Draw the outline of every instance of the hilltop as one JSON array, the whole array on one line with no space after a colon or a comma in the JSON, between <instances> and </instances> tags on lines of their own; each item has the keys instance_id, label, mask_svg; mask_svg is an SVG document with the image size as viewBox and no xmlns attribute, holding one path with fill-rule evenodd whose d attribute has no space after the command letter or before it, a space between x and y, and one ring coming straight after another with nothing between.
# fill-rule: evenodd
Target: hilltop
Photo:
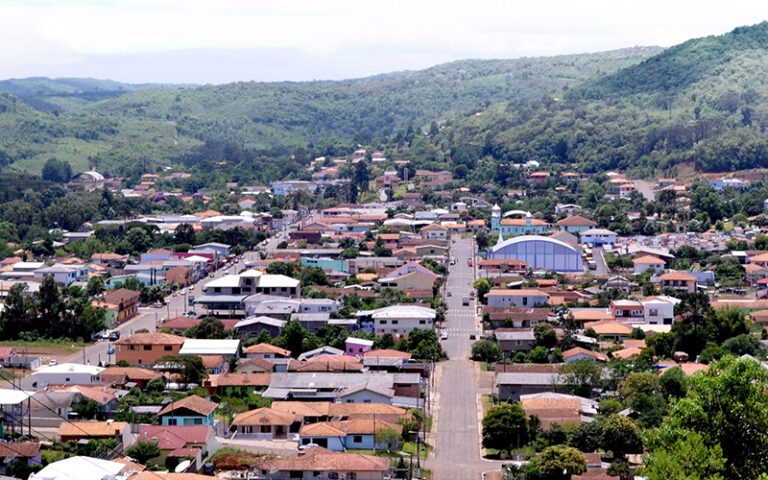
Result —
<instances>
[{"instance_id":1,"label":"hilltop","mask_svg":"<svg viewBox=\"0 0 768 480\"><path fill-rule=\"evenodd\" d=\"M589 54L507 60L468 60L437 66L423 71L403 72L361 79L335 82L268 83L246 82L184 89L129 87L123 84L65 80L33 79L0 83L0 91L6 90L39 109L35 110L21 106L15 97L6 97L6 103L17 106L0 111L0 125L20 126L0 135L0 150L15 168L38 173L46 159L52 156L69 161L75 170L86 169L95 157L102 168L117 174L138 160L149 159L158 164L173 163L204 142L232 142L253 149L295 148L333 139L348 144L352 142L367 143L409 126L419 128L432 121L485 108L489 105L507 101L526 102L593 77L612 73L649 57L661 49L650 47ZM59 100L104 95L114 95L106 100L62 110L58 116L48 113Z\"/></svg>"}]
</instances>

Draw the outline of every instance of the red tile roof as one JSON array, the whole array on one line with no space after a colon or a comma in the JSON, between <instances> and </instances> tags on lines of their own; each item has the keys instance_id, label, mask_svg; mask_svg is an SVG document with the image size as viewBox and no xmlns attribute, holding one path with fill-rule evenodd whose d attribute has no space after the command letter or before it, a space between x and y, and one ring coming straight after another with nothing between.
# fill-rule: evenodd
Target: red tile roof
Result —
<instances>
[{"instance_id":1,"label":"red tile roof","mask_svg":"<svg viewBox=\"0 0 768 480\"><path fill-rule=\"evenodd\" d=\"M160 416L169 414L172 412L182 409L187 409L204 416L210 415L218 406L218 404L196 395L192 395L171 403L165 406L157 415Z\"/></svg>"}]
</instances>

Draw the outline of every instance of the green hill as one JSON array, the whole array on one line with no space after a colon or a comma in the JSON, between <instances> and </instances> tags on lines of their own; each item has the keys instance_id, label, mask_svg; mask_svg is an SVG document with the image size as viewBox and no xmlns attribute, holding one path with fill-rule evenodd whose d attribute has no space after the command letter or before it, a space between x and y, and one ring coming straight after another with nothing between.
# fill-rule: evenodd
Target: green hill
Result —
<instances>
[{"instance_id":1,"label":"green hill","mask_svg":"<svg viewBox=\"0 0 768 480\"><path fill-rule=\"evenodd\" d=\"M0 92L5 92L18 97L26 103L41 111L54 112L61 112L68 111L88 105L92 103L151 88L182 88L182 86L153 84L130 84L113 81L87 78L63 78L31 77L20 79L10 79L0 81Z\"/></svg>"},{"instance_id":2,"label":"green hill","mask_svg":"<svg viewBox=\"0 0 768 480\"><path fill-rule=\"evenodd\" d=\"M85 169L95 162L106 173L122 174L140 164L168 165L191 153L204 142L231 142L248 149L300 148L309 144L336 139L350 146L353 142L368 143L411 125L420 127L432 121L481 109L493 103L508 101L526 102L593 77L612 73L658 53L659 48L636 48L601 53L511 60L468 60L437 66L423 71L403 72L340 82L265 83L247 82L185 89L151 88L91 80L67 79L30 79L0 83L0 91L6 90L38 109L32 109L7 94L4 99L6 106L0 113L0 127L7 126L8 130L0 131L0 160L15 169L38 173L47 159L53 156L71 163L75 172ZM110 99L90 104L88 96L113 95ZM72 102L63 109L62 98Z\"/></svg>"},{"instance_id":3,"label":"green hill","mask_svg":"<svg viewBox=\"0 0 768 480\"><path fill-rule=\"evenodd\" d=\"M484 156L503 163L536 160L541 162L568 165L576 162L584 170L596 173L618 168L640 176L659 174L674 174L676 165L683 163L693 164L702 171L725 171L768 166L768 141L764 133L768 127L768 84L764 80L764 67L768 62L768 22L752 26L738 28L724 35L691 40L618 71L563 90L547 99L522 105L511 103L496 105L481 117L458 119L445 127L434 141L438 146L453 138L453 149L463 146L477 158Z\"/></svg>"}]
</instances>

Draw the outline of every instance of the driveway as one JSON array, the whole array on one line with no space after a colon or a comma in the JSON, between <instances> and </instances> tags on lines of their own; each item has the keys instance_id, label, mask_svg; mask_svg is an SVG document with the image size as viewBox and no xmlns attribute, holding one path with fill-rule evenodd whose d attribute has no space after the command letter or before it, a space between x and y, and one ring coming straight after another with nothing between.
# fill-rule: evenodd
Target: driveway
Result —
<instances>
[{"instance_id":1,"label":"driveway","mask_svg":"<svg viewBox=\"0 0 768 480\"><path fill-rule=\"evenodd\" d=\"M593 259L596 264L596 269L594 272L595 276L601 277L606 276L610 274L610 270L607 265L605 258L605 253L602 247L593 247Z\"/></svg>"}]
</instances>

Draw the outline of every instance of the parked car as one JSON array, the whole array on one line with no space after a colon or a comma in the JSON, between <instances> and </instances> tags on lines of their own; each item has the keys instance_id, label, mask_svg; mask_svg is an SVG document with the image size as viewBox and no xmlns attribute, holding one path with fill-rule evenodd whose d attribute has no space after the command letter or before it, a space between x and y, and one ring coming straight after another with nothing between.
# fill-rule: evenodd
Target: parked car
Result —
<instances>
[{"instance_id":1,"label":"parked car","mask_svg":"<svg viewBox=\"0 0 768 480\"><path fill-rule=\"evenodd\" d=\"M452 296L452 292L450 291L448 291L447 294L448 297L451 297Z\"/></svg>"},{"instance_id":2,"label":"parked car","mask_svg":"<svg viewBox=\"0 0 768 480\"><path fill-rule=\"evenodd\" d=\"M110 333L108 338L110 341L114 341L119 339L120 337L120 333L119 331L115 331Z\"/></svg>"},{"instance_id":3,"label":"parked car","mask_svg":"<svg viewBox=\"0 0 768 480\"><path fill-rule=\"evenodd\" d=\"M215 273L211 272L209 275L209 278L215 278Z\"/></svg>"},{"instance_id":4,"label":"parked car","mask_svg":"<svg viewBox=\"0 0 768 480\"><path fill-rule=\"evenodd\" d=\"M178 291L179 296L180 295L184 295L186 294L186 290L184 289L182 289Z\"/></svg>"},{"instance_id":5,"label":"parked car","mask_svg":"<svg viewBox=\"0 0 768 480\"><path fill-rule=\"evenodd\" d=\"M49 366L53 366L58 365L58 360L54 359L51 359L48 364Z\"/></svg>"},{"instance_id":6,"label":"parked car","mask_svg":"<svg viewBox=\"0 0 768 480\"><path fill-rule=\"evenodd\" d=\"M440 339L445 340L449 337L448 336L447 332L443 332L442 331Z\"/></svg>"},{"instance_id":7,"label":"parked car","mask_svg":"<svg viewBox=\"0 0 768 480\"><path fill-rule=\"evenodd\" d=\"M109 355L111 355L115 353L115 350L113 346L110 346L107 351L106 353Z\"/></svg>"},{"instance_id":8,"label":"parked car","mask_svg":"<svg viewBox=\"0 0 768 480\"><path fill-rule=\"evenodd\" d=\"M195 285L193 284L189 286L189 290L190 292L194 290L195 289Z\"/></svg>"},{"instance_id":9,"label":"parked car","mask_svg":"<svg viewBox=\"0 0 768 480\"><path fill-rule=\"evenodd\" d=\"M476 334L470 334L470 337L469 335L470 340L475 340L476 338Z\"/></svg>"}]
</instances>

